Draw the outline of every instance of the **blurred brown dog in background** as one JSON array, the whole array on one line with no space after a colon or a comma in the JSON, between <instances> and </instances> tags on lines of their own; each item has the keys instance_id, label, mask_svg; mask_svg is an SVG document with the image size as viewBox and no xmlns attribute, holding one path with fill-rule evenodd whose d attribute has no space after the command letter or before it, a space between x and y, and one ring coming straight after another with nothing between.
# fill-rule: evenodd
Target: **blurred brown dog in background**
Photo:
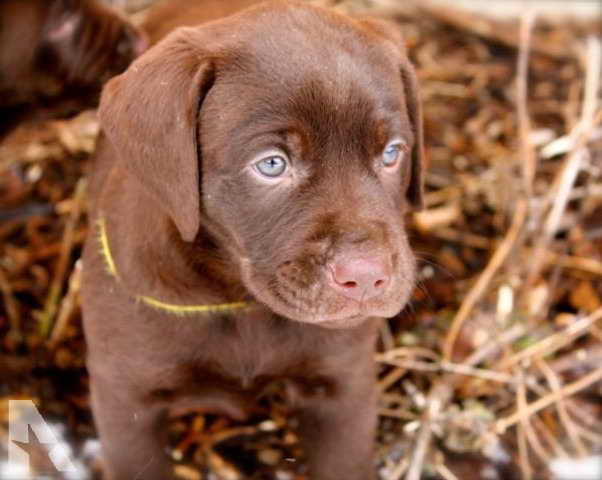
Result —
<instances>
[{"instance_id":1,"label":"blurred brown dog in background","mask_svg":"<svg viewBox=\"0 0 602 480\"><path fill-rule=\"evenodd\" d=\"M102 86L109 78L125 70L132 60L146 49L147 41L142 34L127 21L110 8L95 0L1 0L0 5L0 139L21 122L33 119L62 118L96 106Z\"/></svg>"}]
</instances>

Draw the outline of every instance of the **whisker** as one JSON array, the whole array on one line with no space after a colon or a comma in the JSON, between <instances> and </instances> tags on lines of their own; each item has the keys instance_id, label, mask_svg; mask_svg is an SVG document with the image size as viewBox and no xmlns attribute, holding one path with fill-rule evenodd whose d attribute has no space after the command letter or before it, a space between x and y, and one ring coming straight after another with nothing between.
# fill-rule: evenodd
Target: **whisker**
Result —
<instances>
[{"instance_id":1,"label":"whisker","mask_svg":"<svg viewBox=\"0 0 602 480\"><path fill-rule=\"evenodd\" d=\"M433 267L441 273L447 277L453 280L457 280L457 276L452 272L448 269L442 265L434 261L431 261L423 257L416 255L416 260L420 263L425 263Z\"/></svg>"}]
</instances>

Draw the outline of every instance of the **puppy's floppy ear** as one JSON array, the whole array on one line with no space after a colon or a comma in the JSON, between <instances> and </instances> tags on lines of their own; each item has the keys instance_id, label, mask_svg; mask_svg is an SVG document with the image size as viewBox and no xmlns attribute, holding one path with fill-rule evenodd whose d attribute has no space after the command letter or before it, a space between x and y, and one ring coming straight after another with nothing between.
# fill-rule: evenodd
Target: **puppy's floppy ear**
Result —
<instances>
[{"instance_id":1,"label":"puppy's floppy ear","mask_svg":"<svg viewBox=\"0 0 602 480\"><path fill-rule=\"evenodd\" d=\"M418 83L415 71L408 58L404 40L399 26L389 21L375 18L362 18L361 23L374 33L393 43L395 48L401 55L401 77L408 114L414 136L414 145L411 160L411 176L407 192L408 200L414 208L419 209L423 208L424 172L426 165L426 159L424 149L424 140L422 110Z\"/></svg>"},{"instance_id":2,"label":"puppy's floppy ear","mask_svg":"<svg viewBox=\"0 0 602 480\"><path fill-rule=\"evenodd\" d=\"M185 241L193 241L200 227L200 149L197 143L198 112L203 99L213 83L214 71L212 61L199 45L198 31L189 28L176 31L133 63L125 73L111 80L103 90L99 112L101 126L109 140L115 147L120 159L128 170L154 198L158 205L168 213Z\"/></svg>"},{"instance_id":3,"label":"puppy's floppy ear","mask_svg":"<svg viewBox=\"0 0 602 480\"><path fill-rule=\"evenodd\" d=\"M415 208L419 209L423 208L424 186L424 174L426 159L425 160L422 109L419 94L418 84L415 72L413 67L405 55L402 60L401 73L409 116L415 138L414 145L412 152L411 177L407 192L408 199Z\"/></svg>"}]
</instances>

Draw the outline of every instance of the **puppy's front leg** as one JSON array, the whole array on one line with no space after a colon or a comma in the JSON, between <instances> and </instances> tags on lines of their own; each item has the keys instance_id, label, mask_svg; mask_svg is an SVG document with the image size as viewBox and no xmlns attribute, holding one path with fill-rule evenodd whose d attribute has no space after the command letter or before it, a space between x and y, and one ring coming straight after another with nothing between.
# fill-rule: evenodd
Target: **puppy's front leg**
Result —
<instances>
[{"instance_id":1,"label":"puppy's front leg","mask_svg":"<svg viewBox=\"0 0 602 480\"><path fill-rule=\"evenodd\" d=\"M91 398L93 411L103 449L102 453L104 468L103 480L168 480L172 478L172 466L165 452L165 436L160 432L166 432L165 420L166 414L165 410L158 406L150 406L141 405L139 400L132 397L125 386L104 381L91 374Z\"/></svg>"},{"instance_id":2,"label":"puppy's front leg","mask_svg":"<svg viewBox=\"0 0 602 480\"><path fill-rule=\"evenodd\" d=\"M372 375L359 374L361 378L353 378L353 371L348 377L342 376L337 379L337 386L334 394L318 399L300 410L299 415L300 424L299 433L307 458L311 480L372 480L376 477L373 459L373 452L377 414L375 379Z\"/></svg>"}]
</instances>

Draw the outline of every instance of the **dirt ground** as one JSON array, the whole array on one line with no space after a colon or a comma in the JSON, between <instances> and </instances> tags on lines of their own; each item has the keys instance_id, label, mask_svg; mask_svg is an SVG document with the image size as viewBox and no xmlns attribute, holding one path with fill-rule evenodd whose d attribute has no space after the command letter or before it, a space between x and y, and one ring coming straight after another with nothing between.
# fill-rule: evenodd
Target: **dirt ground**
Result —
<instances>
[{"instance_id":1,"label":"dirt ground","mask_svg":"<svg viewBox=\"0 0 602 480\"><path fill-rule=\"evenodd\" d=\"M421 2L352 0L323 2L344 11L361 11L391 18L403 32L421 81L430 165L427 181L426 209L408 216L413 247L420 260L420 280L408 309L382 326L379 350L380 416L377 457L380 480L432 478L453 479L549 479L555 458L582 458L602 453L602 169L601 49L599 17L549 19L526 12L517 18L485 19L474 12ZM99 127L93 110L71 120L23 126L0 146L0 480L12 480L3 461L8 437L8 399L33 399L43 416L60 429L83 471L99 476L98 447L90 414L79 304L80 254L86 231L86 176ZM294 422L276 390L265 397L254 416L244 423L196 412L176 420L171 427L169 453L176 462L176 472L182 479L306 479L294 431ZM45 469L43 454L38 466Z\"/></svg>"}]
</instances>

